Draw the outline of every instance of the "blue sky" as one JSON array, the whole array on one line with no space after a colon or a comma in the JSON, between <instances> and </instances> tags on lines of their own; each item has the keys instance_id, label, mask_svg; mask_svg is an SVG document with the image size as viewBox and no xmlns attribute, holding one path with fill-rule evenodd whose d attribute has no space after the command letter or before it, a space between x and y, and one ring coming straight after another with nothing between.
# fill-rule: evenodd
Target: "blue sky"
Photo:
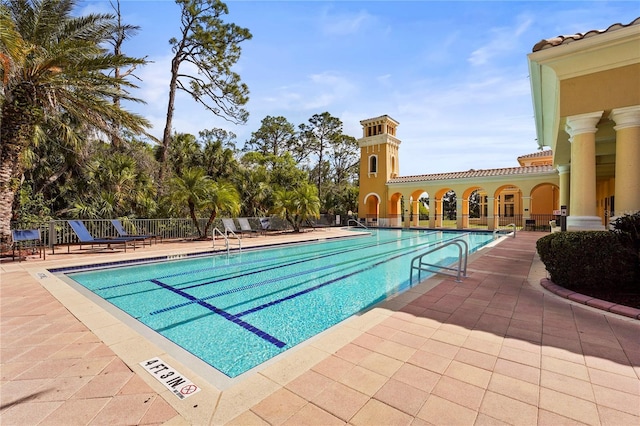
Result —
<instances>
[{"instance_id":1,"label":"blue sky","mask_svg":"<svg viewBox=\"0 0 640 426\"><path fill-rule=\"evenodd\" d=\"M640 15L640 2L631 1L263 1L234 0L225 2L230 10L225 20L249 28L254 38L242 44L242 56L235 69L250 89L248 108L251 117L246 125L234 125L207 112L184 93L177 95L174 131L196 134L202 129L223 128L236 134L238 148L256 131L265 116L284 116L297 127L314 115L326 111L342 120L345 133L360 139L362 135L360 120L387 114L401 123L396 133L400 141L400 172L403 176L420 174L518 166L516 157L537 151L527 59L533 45L542 39L605 28L616 22L627 24ZM147 56L152 63L137 71L140 89L133 93L148 104L129 108L148 118L153 124L152 134L161 137L166 115L171 52L168 40L178 34L180 19L178 5L168 0L120 0L124 22L141 26L141 32L124 45L124 52L133 56ZM81 4L80 12L102 12L111 10L107 1L87 1Z\"/></svg>"}]
</instances>

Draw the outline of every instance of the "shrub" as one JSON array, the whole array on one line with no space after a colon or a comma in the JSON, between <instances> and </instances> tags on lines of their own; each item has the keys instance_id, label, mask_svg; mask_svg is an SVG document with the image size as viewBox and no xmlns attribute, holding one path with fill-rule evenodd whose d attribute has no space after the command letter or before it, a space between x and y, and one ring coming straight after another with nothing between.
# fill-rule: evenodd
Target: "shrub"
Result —
<instances>
[{"instance_id":1,"label":"shrub","mask_svg":"<svg viewBox=\"0 0 640 426\"><path fill-rule=\"evenodd\" d=\"M640 212L632 214L627 214L616 219L610 222L612 232L619 236L624 243L628 243L637 251L640 257Z\"/></svg>"},{"instance_id":2,"label":"shrub","mask_svg":"<svg viewBox=\"0 0 640 426\"><path fill-rule=\"evenodd\" d=\"M550 234L538 240L537 249L541 259L550 275L553 282L563 287L574 290L592 289L603 290L609 286L609 290L618 289L630 289L637 285L638 277L638 255L628 244L624 244L615 233L607 231L580 231L578 232L562 232Z\"/></svg>"}]
</instances>

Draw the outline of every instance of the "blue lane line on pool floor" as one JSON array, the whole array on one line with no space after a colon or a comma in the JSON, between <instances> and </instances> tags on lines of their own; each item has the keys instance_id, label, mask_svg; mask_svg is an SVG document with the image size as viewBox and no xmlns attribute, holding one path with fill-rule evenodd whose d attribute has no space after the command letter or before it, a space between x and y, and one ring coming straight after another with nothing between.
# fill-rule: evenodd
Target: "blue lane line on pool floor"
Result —
<instances>
[{"instance_id":1,"label":"blue lane line on pool floor","mask_svg":"<svg viewBox=\"0 0 640 426\"><path fill-rule=\"evenodd\" d=\"M319 289L334 283L338 282L367 270L369 270L387 262L424 249L424 247L418 247L411 250L405 251L403 248L402 253L388 257L383 260L373 263L365 267L332 279L287 296L255 307L239 313L235 314L236 317L241 317L270 307L295 298ZM443 240L439 243L443 243L454 239L458 237L454 237L454 238ZM383 296L379 301L384 300L387 296ZM432 246L432 243L427 244Z\"/></svg>"},{"instance_id":2,"label":"blue lane line on pool floor","mask_svg":"<svg viewBox=\"0 0 640 426\"><path fill-rule=\"evenodd\" d=\"M238 325L279 348L286 346L286 343L283 342L250 324L241 319L236 315L231 314L215 306L203 301L199 300L193 296L158 280L152 278L151 282L180 296L195 302L204 307L230 321Z\"/></svg>"}]
</instances>

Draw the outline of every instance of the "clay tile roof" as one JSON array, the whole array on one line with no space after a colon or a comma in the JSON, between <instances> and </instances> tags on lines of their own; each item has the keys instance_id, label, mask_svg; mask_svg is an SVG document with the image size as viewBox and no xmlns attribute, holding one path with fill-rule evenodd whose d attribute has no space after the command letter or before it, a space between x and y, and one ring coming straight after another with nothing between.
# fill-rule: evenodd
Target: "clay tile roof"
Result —
<instances>
[{"instance_id":1,"label":"clay tile roof","mask_svg":"<svg viewBox=\"0 0 640 426\"><path fill-rule=\"evenodd\" d=\"M522 155L517 158L518 160L522 159L526 159L542 157L552 156L552 150L546 150L544 151L539 151L534 153Z\"/></svg>"},{"instance_id":2,"label":"clay tile roof","mask_svg":"<svg viewBox=\"0 0 640 426\"><path fill-rule=\"evenodd\" d=\"M423 181L431 181L452 179L473 178L500 176L549 173L555 172L555 168L551 165L544 165L540 166L530 166L506 168L494 169L476 170L472 169L468 171L430 174L399 177L391 179L386 183L392 184L397 183L405 183Z\"/></svg>"},{"instance_id":3,"label":"clay tile roof","mask_svg":"<svg viewBox=\"0 0 640 426\"><path fill-rule=\"evenodd\" d=\"M532 51L534 52L564 44L601 34L634 25L640 25L640 17L628 24L623 24L619 23L613 24L604 30L591 30L585 33L579 33L572 35L565 35L567 36L560 35L556 37L548 39L544 39L534 45Z\"/></svg>"}]
</instances>

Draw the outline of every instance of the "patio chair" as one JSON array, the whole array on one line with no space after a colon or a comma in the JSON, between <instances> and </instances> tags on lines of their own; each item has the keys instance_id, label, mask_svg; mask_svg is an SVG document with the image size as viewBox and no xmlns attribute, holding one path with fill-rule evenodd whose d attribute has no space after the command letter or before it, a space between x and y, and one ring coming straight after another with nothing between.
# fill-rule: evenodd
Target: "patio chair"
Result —
<instances>
[{"instance_id":1,"label":"patio chair","mask_svg":"<svg viewBox=\"0 0 640 426\"><path fill-rule=\"evenodd\" d=\"M30 248L33 249L38 248L39 257L42 258L44 252L44 258L46 261L46 253L43 248L40 230L38 229L34 229L30 230L11 230L12 238L12 260L15 260L16 248L18 252L19 263L22 259L20 249Z\"/></svg>"},{"instance_id":2,"label":"patio chair","mask_svg":"<svg viewBox=\"0 0 640 426\"><path fill-rule=\"evenodd\" d=\"M259 235L259 231L255 229L252 228L247 218L238 218L238 222L240 225L241 229L241 233L248 233L248 234L257 236Z\"/></svg>"},{"instance_id":3,"label":"patio chair","mask_svg":"<svg viewBox=\"0 0 640 426\"><path fill-rule=\"evenodd\" d=\"M261 230L264 235L268 232L272 231L276 231L277 230L273 228L269 217L263 217L259 219L261 226Z\"/></svg>"},{"instance_id":4,"label":"patio chair","mask_svg":"<svg viewBox=\"0 0 640 426\"><path fill-rule=\"evenodd\" d=\"M67 220L68 223L80 242L67 243L63 244L68 246L68 254L70 251L70 245L79 245L81 249L83 245L107 245L107 248L111 248L112 245L120 244L124 246L124 250L126 253L127 243L132 242L135 251L136 246L134 238L119 237L109 238L94 238L85 226L81 220ZM55 243L52 247L52 253L55 254Z\"/></svg>"},{"instance_id":5,"label":"patio chair","mask_svg":"<svg viewBox=\"0 0 640 426\"><path fill-rule=\"evenodd\" d=\"M242 234L243 234L247 233L240 229L236 228L236 224L233 219L228 218L226 219L222 219L222 223L224 226L224 233L226 234L231 233L234 237L241 238L242 238Z\"/></svg>"},{"instance_id":6,"label":"patio chair","mask_svg":"<svg viewBox=\"0 0 640 426\"><path fill-rule=\"evenodd\" d=\"M150 246L152 240L156 240L155 241L157 245L157 240L158 236L151 234L129 234L124 228L122 222L118 219L112 219L111 222L120 237L127 238L133 238L144 243L148 240Z\"/></svg>"}]
</instances>

